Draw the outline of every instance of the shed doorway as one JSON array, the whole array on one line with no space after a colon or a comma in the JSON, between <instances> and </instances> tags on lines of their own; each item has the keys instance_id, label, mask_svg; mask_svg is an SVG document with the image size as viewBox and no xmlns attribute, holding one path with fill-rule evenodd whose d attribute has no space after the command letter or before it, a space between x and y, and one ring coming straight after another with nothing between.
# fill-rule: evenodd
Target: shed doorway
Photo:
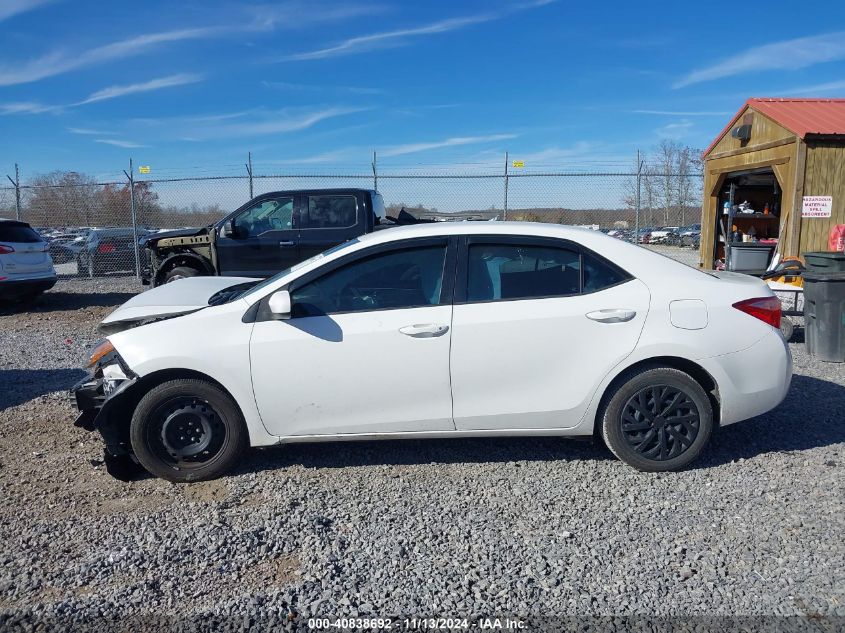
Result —
<instances>
[{"instance_id":1,"label":"shed doorway","mask_svg":"<svg viewBox=\"0 0 845 633\"><path fill-rule=\"evenodd\" d=\"M715 268L757 273L766 271L781 235L782 189L772 166L753 170L733 172L726 174L719 191L715 231L716 240L714 246Z\"/></svg>"}]
</instances>

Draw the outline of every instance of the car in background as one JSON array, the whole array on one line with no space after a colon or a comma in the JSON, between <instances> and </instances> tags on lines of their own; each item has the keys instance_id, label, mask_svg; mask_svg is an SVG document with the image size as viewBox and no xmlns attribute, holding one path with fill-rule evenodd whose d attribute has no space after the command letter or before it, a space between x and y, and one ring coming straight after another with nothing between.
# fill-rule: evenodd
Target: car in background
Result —
<instances>
[{"instance_id":1,"label":"car in background","mask_svg":"<svg viewBox=\"0 0 845 633\"><path fill-rule=\"evenodd\" d=\"M641 244L647 244L651 243L651 238L653 229L649 227L639 229L637 238L637 242Z\"/></svg>"},{"instance_id":2,"label":"car in background","mask_svg":"<svg viewBox=\"0 0 845 633\"><path fill-rule=\"evenodd\" d=\"M768 412L784 399L790 384L793 360L779 329L782 305L763 281L740 273L704 272L597 231L540 223L443 222L366 233L263 280L210 276L181 279L137 295L110 314L99 327L108 335L87 360L90 373L74 387L80 427L103 435L106 467L117 476L139 463L152 474L180 483L214 478L234 467L246 446L319 441L498 436L600 436L619 459L644 472L682 469L701 453L715 429Z\"/></svg>"},{"instance_id":3,"label":"car in background","mask_svg":"<svg viewBox=\"0 0 845 633\"><path fill-rule=\"evenodd\" d=\"M87 231L59 233L49 238L49 251L55 264L64 264L76 260L77 256L82 249L87 238L88 232Z\"/></svg>"},{"instance_id":4,"label":"car in background","mask_svg":"<svg viewBox=\"0 0 845 633\"><path fill-rule=\"evenodd\" d=\"M671 243L677 234L679 227L675 226L666 226L653 229L650 232L650 239L649 243L654 244L662 244Z\"/></svg>"},{"instance_id":5,"label":"car in background","mask_svg":"<svg viewBox=\"0 0 845 633\"><path fill-rule=\"evenodd\" d=\"M142 241L145 252L141 275L143 283L157 286L187 277L209 275L265 278L340 243L387 227L406 222L433 222L433 219L421 220L402 210L396 218L388 218L383 198L376 190L348 188L269 191L257 196L216 223L207 227L167 231L150 235Z\"/></svg>"},{"instance_id":6,"label":"car in background","mask_svg":"<svg viewBox=\"0 0 845 633\"><path fill-rule=\"evenodd\" d=\"M0 219L0 300L30 300L56 285L57 278L48 249L48 243L27 223L15 220Z\"/></svg>"},{"instance_id":7,"label":"car in background","mask_svg":"<svg viewBox=\"0 0 845 633\"><path fill-rule=\"evenodd\" d=\"M111 272L123 272L134 271L136 267L136 247L141 258L142 250L140 246L136 246L135 238L136 232L130 227L125 228L97 228L89 231L75 256L78 267L78 274L92 277ZM148 230L137 228L137 235L139 241L148 234Z\"/></svg>"},{"instance_id":8,"label":"car in background","mask_svg":"<svg viewBox=\"0 0 845 633\"><path fill-rule=\"evenodd\" d=\"M701 224L693 224L681 228L679 231L679 238L680 246L687 246L698 249L700 245Z\"/></svg>"}]
</instances>

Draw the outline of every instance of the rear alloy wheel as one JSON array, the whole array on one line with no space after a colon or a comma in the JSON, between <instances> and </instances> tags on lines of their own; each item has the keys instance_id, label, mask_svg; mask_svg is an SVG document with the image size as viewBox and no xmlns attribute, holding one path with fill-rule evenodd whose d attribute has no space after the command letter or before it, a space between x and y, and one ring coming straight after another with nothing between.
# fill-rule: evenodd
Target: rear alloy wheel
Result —
<instances>
[{"instance_id":1,"label":"rear alloy wheel","mask_svg":"<svg viewBox=\"0 0 845 633\"><path fill-rule=\"evenodd\" d=\"M713 425L713 411L709 398L699 383L686 373L672 368L652 368L633 376L616 390L605 408L602 423L602 433L607 446L619 459L637 469L650 472L678 470L689 464L700 454L710 437Z\"/></svg>"},{"instance_id":2,"label":"rear alloy wheel","mask_svg":"<svg viewBox=\"0 0 845 633\"><path fill-rule=\"evenodd\" d=\"M133 415L130 428L131 445L138 460L152 474L174 482L189 482L216 478L229 471L247 445L247 434L242 416L236 405L228 395L212 383L202 380L180 379L164 383L154 388L141 399Z\"/></svg>"},{"instance_id":3,"label":"rear alloy wheel","mask_svg":"<svg viewBox=\"0 0 845 633\"><path fill-rule=\"evenodd\" d=\"M164 283L169 283L181 279L196 276L200 274L198 270L192 267L186 266L179 266L170 270L164 277Z\"/></svg>"}]
</instances>

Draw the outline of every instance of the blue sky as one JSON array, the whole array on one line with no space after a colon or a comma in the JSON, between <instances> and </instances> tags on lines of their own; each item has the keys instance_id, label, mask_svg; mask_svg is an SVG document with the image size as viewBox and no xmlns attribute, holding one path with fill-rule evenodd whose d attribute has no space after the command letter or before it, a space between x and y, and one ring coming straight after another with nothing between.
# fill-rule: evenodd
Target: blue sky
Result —
<instances>
[{"instance_id":1,"label":"blue sky","mask_svg":"<svg viewBox=\"0 0 845 633\"><path fill-rule=\"evenodd\" d=\"M24 175L65 168L114 177L131 156L159 176L242 172L248 150L262 172L367 170L374 148L384 169L452 164L502 165L505 150L531 168L583 168L631 165L636 148L648 150L663 137L704 148L748 96L845 96L845 3L768 2L752 9L726 2L660 4L515 0L398 2L372 0L252 2L82 2L70 0L0 0L0 174L20 162Z\"/></svg>"}]
</instances>

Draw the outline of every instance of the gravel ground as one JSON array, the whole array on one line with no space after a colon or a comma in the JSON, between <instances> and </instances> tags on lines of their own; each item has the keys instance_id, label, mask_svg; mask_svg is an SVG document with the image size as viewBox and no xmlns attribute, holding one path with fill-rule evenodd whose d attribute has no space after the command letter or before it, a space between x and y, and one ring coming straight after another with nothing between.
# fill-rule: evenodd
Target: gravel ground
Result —
<instances>
[{"instance_id":1,"label":"gravel ground","mask_svg":"<svg viewBox=\"0 0 845 633\"><path fill-rule=\"evenodd\" d=\"M297 445L250 451L235 474L214 482L178 486L152 478L122 484L103 470L99 437L72 426L74 412L63 390L83 375L78 368L95 339L98 320L137 290L132 279L63 281L28 311L0 311L0 590L0 630L40 621L56 626L99 617L142 631L189 618L207 628L281 622L292 613L300 625L310 616L628 615L673 616L811 616L803 621L832 630L845 624L845 366L812 361L800 342L791 344L796 373L788 399L772 413L719 431L707 453L689 471L673 474L639 474L616 460L601 446L558 439L414 441Z\"/></svg>"}]
</instances>

